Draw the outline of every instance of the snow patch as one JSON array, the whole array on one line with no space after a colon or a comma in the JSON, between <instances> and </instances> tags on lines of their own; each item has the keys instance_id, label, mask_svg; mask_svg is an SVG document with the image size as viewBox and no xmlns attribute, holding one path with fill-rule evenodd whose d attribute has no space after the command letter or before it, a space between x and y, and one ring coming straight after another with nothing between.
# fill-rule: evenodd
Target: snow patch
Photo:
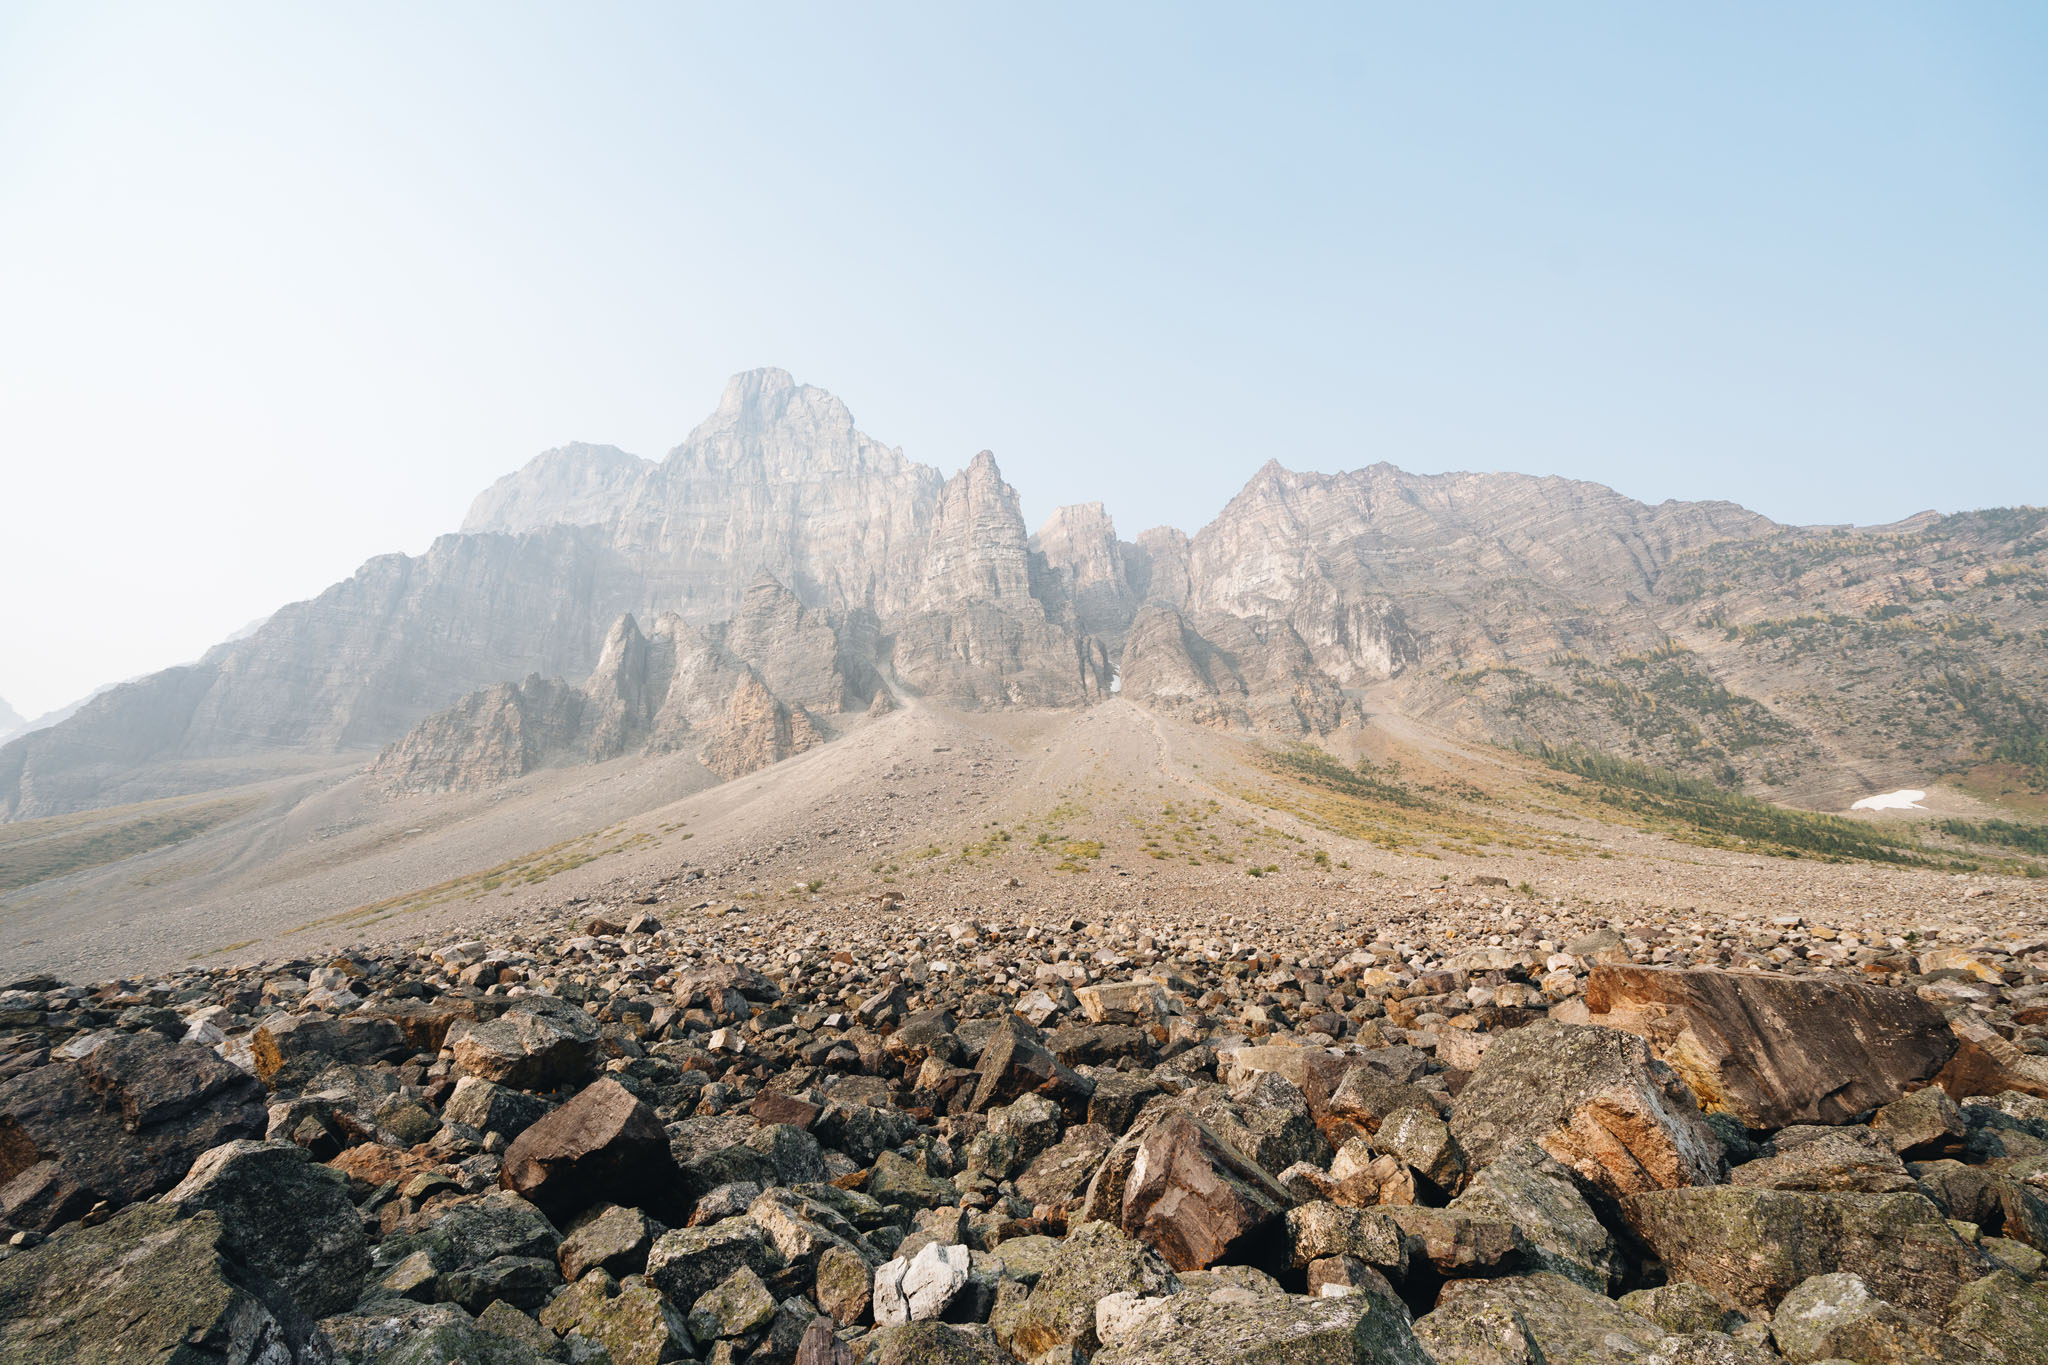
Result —
<instances>
[{"instance_id":1,"label":"snow patch","mask_svg":"<svg viewBox=\"0 0 2048 1365\"><path fill-rule=\"evenodd\" d=\"M1897 791L1867 797L1854 802L1850 808L1854 811L1868 810L1875 811L1894 809L1911 810L1925 810L1919 803L1924 800L1927 794L1923 789L1902 789Z\"/></svg>"}]
</instances>

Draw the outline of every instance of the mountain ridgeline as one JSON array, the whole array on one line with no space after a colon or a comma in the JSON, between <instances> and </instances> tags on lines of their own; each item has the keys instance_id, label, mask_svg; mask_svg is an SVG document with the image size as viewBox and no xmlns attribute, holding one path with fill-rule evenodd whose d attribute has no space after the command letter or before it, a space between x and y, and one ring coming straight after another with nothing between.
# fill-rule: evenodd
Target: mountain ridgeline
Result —
<instances>
[{"instance_id":1,"label":"mountain ridgeline","mask_svg":"<svg viewBox=\"0 0 2048 1365\"><path fill-rule=\"evenodd\" d=\"M658 464L603 445L547 451L481 493L462 527L419 556L388 555L199 660L102 693L64 722L0 745L0 815L11 821L232 785L293 766L368 760L370 778L394 793L484 787L545 766L689 749L727 778L825 742L873 714L918 700L963 709L1090 706L1115 696L1216 726L1294 738L1325 737L1391 712L1464 740L1583 745L1813 804L1991 764L2035 786L2048 782L2048 512L2007 508L1865 529L1785 527L1728 502L1641 504L1597 484L1511 474L1411 475L1385 463L1339 474L1295 473L1272 461L1198 534L1160 527L1123 540L1101 504L1062 507L1033 535L991 453L949 478L860 432L838 398L769 368L734 377L713 414Z\"/></svg>"}]
</instances>

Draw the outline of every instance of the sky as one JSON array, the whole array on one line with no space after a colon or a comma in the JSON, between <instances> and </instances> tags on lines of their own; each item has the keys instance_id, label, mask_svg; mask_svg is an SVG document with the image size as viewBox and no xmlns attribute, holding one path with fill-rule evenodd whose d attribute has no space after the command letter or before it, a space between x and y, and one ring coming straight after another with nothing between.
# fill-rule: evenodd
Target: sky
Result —
<instances>
[{"instance_id":1,"label":"sky","mask_svg":"<svg viewBox=\"0 0 2048 1365\"><path fill-rule=\"evenodd\" d=\"M659 458L709 412L730 373L775 364L844 398L864 431L950 473L990 447L1036 523L1059 503L1103 500L1126 535L1162 522L1196 530L1270 457L1293 469L1515 470L1598 480L1640 499L1731 498L1786 522L1888 522L1920 510L2048 501L2048 5L2017 3L1148 5L730 4L0 3L0 695L31 716L115 680L175 663L385 551L421 552L487 484L542 449L584 439Z\"/></svg>"}]
</instances>

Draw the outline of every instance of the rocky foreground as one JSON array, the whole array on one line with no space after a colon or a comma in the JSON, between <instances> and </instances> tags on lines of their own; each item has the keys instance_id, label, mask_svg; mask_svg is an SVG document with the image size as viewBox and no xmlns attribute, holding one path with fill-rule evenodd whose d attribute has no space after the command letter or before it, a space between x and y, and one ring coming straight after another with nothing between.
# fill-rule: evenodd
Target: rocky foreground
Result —
<instances>
[{"instance_id":1,"label":"rocky foreground","mask_svg":"<svg viewBox=\"0 0 2048 1365\"><path fill-rule=\"evenodd\" d=\"M2048 1362L2048 939L1888 938L1781 918L1766 927L1597 926L1501 908L1478 939L1331 922L1261 932L1185 923L880 925L761 932L664 908L537 934L86 986L28 979L0 993L0 1361L368 1362L871 1362L1440 1362Z\"/></svg>"}]
</instances>

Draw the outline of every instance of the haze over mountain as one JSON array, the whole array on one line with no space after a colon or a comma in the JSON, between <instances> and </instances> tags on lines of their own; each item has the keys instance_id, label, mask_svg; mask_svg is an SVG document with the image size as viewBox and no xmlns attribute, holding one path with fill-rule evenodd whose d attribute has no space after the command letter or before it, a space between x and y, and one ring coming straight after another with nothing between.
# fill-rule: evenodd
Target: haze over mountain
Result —
<instances>
[{"instance_id":1,"label":"haze over mountain","mask_svg":"<svg viewBox=\"0 0 2048 1365\"><path fill-rule=\"evenodd\" d=\"M989 451L950 478L859 431L842 401L777 369L736 375L715 411L659 463L600 445L546 451L479 494L463 526L419 556L381 555L312 600L293 604L197 661L111 689L59 724L0 746L0 812L12 821L218 788L396 745L371 771L397 788L473 786L551 764L726 740L725 776L839 732L877 703L916 697L959 708L1082 707L1115 694L1207 724L1299 737L1327 736L1389 709L1475 739L1585 743L1829 806L1901 777L1959 771L1993 756L2024 762L2038 743L2048 591L2040 511L1961 514L1864 531L1783 527L1729 502L1638 503L1596 484L1504 473L1413 476L1385 463L1341 473L1295 472L1270 459L1206 528L1151 528L1126 539L1100 504L1062 507L1033 535Z\"/></svg>"},{"instance_id":2,"label":"haze over mountain","mask_svg":"<svg viewBox=\"0 0 2048 1365\"><path fill-rule=\"evenodd\" d=\"M0 698L0 740L8 738L28 722L10 706L4 698Z\"/></svg>"}]
</instances>

